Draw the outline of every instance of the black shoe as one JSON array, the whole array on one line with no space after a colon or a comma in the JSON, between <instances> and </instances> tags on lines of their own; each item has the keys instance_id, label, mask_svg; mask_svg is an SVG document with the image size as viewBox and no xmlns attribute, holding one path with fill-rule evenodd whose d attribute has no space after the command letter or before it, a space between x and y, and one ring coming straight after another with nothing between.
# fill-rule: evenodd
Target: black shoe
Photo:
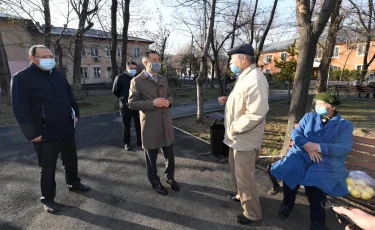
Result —
<instances>
[{"instance_id":1,"label":"black shoe","mask_svg":"<svg viewBox=\"0 0 375 230\"><path fill-rule=\"evenodd\" d=\"M130 149L130 145L129 144L125 144L124 149L127 151L131 150Z\"/></svg>"},{"instance_id":2,"label":"black shoe","mask_svg":"<svg viewBox=\"0 0 375 230\"><path fill-rule=\"evenodd\" d=\"M311 224L311 230L324 230L324 224L318 223L320 222L312 221Z\"/></svg>"},{"instance_id":3,"label":"black shoe","mask_svg":"<svg viewBox=\"0 0 375 230\"><path fill-rule=\"evenodd\" d=\"M57 213L59 211L57 207L57 204L53 201L48 201L44 200L43 202L42 200L44 210L48 213L53 214Z\"/></svg>"},{"instance_id":4,"label":"black shoe","mask_svg":"<svg viewBox=\"0 0 375 230\"><path fill-rule=\"evenodd\" d=\"M283 218L284 219L288 217L291 211L289 207L284 204L282 204L280 208L278 213L279 217Z\"/></svg>"},{"instance_id":5,"label":"black shoe","mask_svg":"<svg viewBox=\"0 0 375 230\"><path fill-rule=\"evenodd\" d=\"M230 193L232 194L228 194L228 196L227 196L230 201L239 203L240 201L241 200L236 197L238 195L234 193Z\"/></svg>"},{"instance_id":6,"label":"black shoe","mask_svg":"<svg viewBox=\"0 0 375 230\"><path fill-rule=\"evenodd\" d=\"M245 216L242 214L241 214L237 216L236 219L237 222L243 225L246 225L252 223L253 221L249 219Z\"/></svg>"},{"instance_id":7,"label":"black shoe","mask_svg":"<svg viewBox=\"0 0 375 230\"><path fill-rule=\"evenodd\" d=\"M77 184L71 185L68 185L69 192L70 191L80 191L84 192L85 191L89 191L91 188L90 187L85 185L81 183Z\"/></svg>"},{"instance_id":8,"label":"black shoe","mask_svg":"<svg viewBox=\"0 0 375 230\"><path fill-rule=\"evenodd\" d=\"M162 184L158 184L156 185L152 185L152 186L156 191L158 193L162 195L168 195L168 192Z\"/></svg>"},{"instance_id":9,"label":"black shoe","mask_svg":"<svg viewBox=\"0 0 375 230\"><path fill-rule=\"evenodd\" d=\"M178 184L175 180L166 180L166 182L170 185L173 190L178 191L180 190L180 188Z\"/></svg>"}]
</instances>

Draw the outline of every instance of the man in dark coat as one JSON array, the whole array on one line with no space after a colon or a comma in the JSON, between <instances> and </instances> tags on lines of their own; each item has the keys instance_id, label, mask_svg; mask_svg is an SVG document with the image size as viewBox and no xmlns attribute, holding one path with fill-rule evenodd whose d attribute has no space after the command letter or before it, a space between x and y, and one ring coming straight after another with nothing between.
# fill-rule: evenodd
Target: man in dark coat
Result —
<instances>
[{"instance_id":1,"label":"man in dark coat","mask_svg":"<svg viewBox=\"0 0 375 230\"><path fill-rule=\"evenodd\" d=\"M130 83L132 79L137 73L137 64L134 62L127 62L127 72L122 73L116 77L113 85L112 92L119 100L120 112L122 119L123 136L123 140L125 145L125 150L128 151L130 150L130 135L131 121L133 117L133 119L136 131L137 137L137 144L140 148L142 146L141 135L139 112L138 110L131 110L128 105L128 102Z\"/></svg>"},{"instance_id":2,"label":"man in dark coat","mask_svg":"<svg viewBox=\"0 0 375 230\"><path fill-rule=\"evenodd\" d=\"M55 64L54 56L50 50L45 46L41 45L35 45L30 48L29 52L30 66L14 75L12 79L12 90L13 110L18 123L23 133L29 141L33 143L37 154L39 166L41 169L40 177L41 176L40 186L42 195L41 200L44 206L44 210L50 213L55 213L57 210L54 200L56 191L55 174L56 164L59 153L61 153L62 162L64 166L66 182L70 191L76 190L81 191L89 191L89 187L80 183L80 179L78 176L78 165L75 138L75 125L79 117L79 109L64 74L54 68Z\"/></svg>"}]
</instances>

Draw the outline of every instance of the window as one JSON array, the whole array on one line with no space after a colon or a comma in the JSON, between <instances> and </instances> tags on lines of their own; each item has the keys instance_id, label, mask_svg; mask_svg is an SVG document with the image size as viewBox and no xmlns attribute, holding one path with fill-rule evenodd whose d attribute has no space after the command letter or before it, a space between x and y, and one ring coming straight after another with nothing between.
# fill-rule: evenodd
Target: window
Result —
<instances>
[{"instance_id":1,"label":"window","mask_svg":"<svg viewBox=\"0 0 375 230\"><path fill-rule=\"evenodd\" d=\"M365 48L365 44L360 44L358 45L357 46L357 56L364 56L366 46Z\"/></svg>"},{"instance_id":2,"label":"window","mask_svg":"<svg viewBox=\"0 0 375 230\"><path fill-rule=\"evenodd\" d=\"M120 47L121 48L117 48L117 56L120 57L122 56L122 48Z\"/></svg>"},{"instance_id":3,"label":"window","mask_svg":"<svg viewBox=\"0 0 375 230\"><path fill-rule=\"evenodd\" d=\"M287 53L283 52L285 53L281 53L281 59L282 61L286 61L287 57Z\"/></svg>"},{"instance_id":4,"label":"window","mask_svg":"<svg viewBox=\"0 0 375 230\"><path fill-rule=\"evenodd\" d=\"M359 71L363 70L363 64L357 64L355 67L356 70Z\"/></svg>"},{"instance_id":5,"label":"window","mask_svg":"<svg viewBox=\"0 0 375 230\"><path fill-rule=\"evenodd\" d=\"M81 67L81 78L86 79L88 77L87 72L87 67Z\"/></svg>"},{"instance_id":6,"label":"window","mask_svg":"<svg viewBox=\"0 0 375 230\"><path fill-rule=\"evenodd\" d=\"M106 47L105 49L106 57L110 57L110 47Z\"/></svg>"},{"instance_id":7,"label":"window","mask_svg":"<svg viewBox=\"0 0 375 230\"><path fill-rule=\"evenodd\" d=\"M81 55L82 57L86 57L85 47L82 47Z\"/></svg>"},{"instance_id":8,"label":"window","mask_svg":"<svg viewBox=\"0 0 375 230\"><path fill-rule=\"evenodd\" d=\"M266 57L265 60L266 58L265 63L270 63L272 60L272 56L273 55L269 54L264 57Z\"/></svg>"},{"instance_id":9,"label":"window","mask_svg":"<svg viewBox=\"0 0 375 230\"><path fill-rule=\"evenodd\" d=\"M94 73L94 77L97 78L101 78L101 68L99 67L93 67Z\"/></svg>"},{"instance_id":10,"label":"window","mask_svg":"<svg viewBox=\"0 0 375 230\"><path fill-rule=\"evenodd\" d=\"M110 78L112 74L112 67L107 67L107 74L108 78Z\"/></svg>"},{"instance_id":11,"label":"window","mask_svg":"<svg viewBox=\"0 0 375 230\"><path fill-rule=\"evenodd\" d=\"M135 48L133 49L134 53L134 58L139 58L141 56L140 53L140 48L138 47L139 48Z\"/></svg>"},{"instance_id":12,"label":"window","mask_svg":"<svg viewBox=\"0 0 375 230\"><path fill-rule=\"evenodd\" d=\"M91 47L91 56L97 57L98 55L99 57L98 47Z\"/></svg>"},{"instance_id":13,"label":"window","mask_svg":"<svg viewBox=\"0 0 375 230\"><path fill-rule=\"evenodd\" d=\"M339 58L340 48L339 46L335 46L333 51L333 55L332 58Z\"/></svg>"},{"instance_id":14,"label":"window","mask_svg":"<svg viewBox=\"0 0 375 230\"><path fill-rule=\"evenodd\" d=\"M265 70L265 72L266 74L270 74L271 72L271 68L270 70L269 68Z\"/></svg>"},{"instance_id":15,"label":"window","mask_svg":"<svg viewBox=\"0 0 375 230\"><path fill-rule=\"evenodd\" d=\"M335 65L330 65L330 70L333 71L340 70L340 67L339 67Z\"/></svg>"},{"instance_id":16,"label":"window","mask_svg":"<svg viewBox=\"0 0 375 230\"><path fill-rule=\"evenodd\" d=\"M315 59L321 59L322 57L323 49L321 48L317 48L316 52Z\"/></svg>"}]
</instances>

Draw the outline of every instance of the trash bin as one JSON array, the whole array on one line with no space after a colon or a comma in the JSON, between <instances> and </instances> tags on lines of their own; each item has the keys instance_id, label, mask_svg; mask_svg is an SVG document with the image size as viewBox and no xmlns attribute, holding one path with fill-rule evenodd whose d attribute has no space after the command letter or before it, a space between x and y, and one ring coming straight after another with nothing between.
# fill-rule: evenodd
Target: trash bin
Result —
<instances>
[{"instance_id":1,"label":"trash bin","mask_svg":"<svg viewBox=\"0 0 375 230\"><path fill-rule=\"evenodd\" d=\"M228 158L229 154L229 147L225 144L223 142L225 134L225 130L223 122L224 120L224 115L219 113L215 113L207 115L207 117L215 118L215 120L211 126L210 127L211 147L211 154L212 154L217 157L222 158Z\"/></svg>"}]
</instances>

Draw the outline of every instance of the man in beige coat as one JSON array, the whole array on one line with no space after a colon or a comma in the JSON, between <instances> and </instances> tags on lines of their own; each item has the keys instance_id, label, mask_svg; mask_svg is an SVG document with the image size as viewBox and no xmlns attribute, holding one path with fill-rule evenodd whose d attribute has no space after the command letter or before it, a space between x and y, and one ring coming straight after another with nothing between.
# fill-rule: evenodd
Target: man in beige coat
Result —
<instances>
[{"instance_id":1,"label":"man in beige coat","mask_svg":"<svg viewBox=\"0 0 375 230\"><path fill-rule=\"evenodd\" d=\"M157 169L156 162L160 147L164 156L166 165L165 174L167 178L167 182L173 190L179 191L179 185L174 179L175 164L173 147L174 137L174 133L171 113L170 108L173 102L173 98L166 78L158 74L161 68L160 57L156 51L149 51L143 56L142 61L146 69L131 81L130 86L128 103L131 110L140 110L141 132L142 141L145 154L148 178L153 188L160 194L167 195L167 191L161 183L157 173Z\"/></svg>"},{"instance_id":2,"label":"man in beige coat","mask_svg":"<svg viewBox=\"0 0 375 230\"><path fill-rule=\"evenodd\" d=\"M229 161L230 167L237 192L237 194L228 195L231 201L240 202L243 209L243 213L237 216L236 221L242 224L249 224L253 221L257 221L261 219L262 215L256 183L255 172L255 163L259 156L259 151L262 144L266 115L269 109L268 100L269 87L266 79L262 72L258 69L254 63L255 57L253 47L249 44L243 44L228 51L228 55L231 55L231 69L233 73L240 74L233 89L228 97L220 97L218 100L220 104L226 104L225 111L225 136L224 143L230 147L229 154Z\"/></svg>"}]
</instances>

